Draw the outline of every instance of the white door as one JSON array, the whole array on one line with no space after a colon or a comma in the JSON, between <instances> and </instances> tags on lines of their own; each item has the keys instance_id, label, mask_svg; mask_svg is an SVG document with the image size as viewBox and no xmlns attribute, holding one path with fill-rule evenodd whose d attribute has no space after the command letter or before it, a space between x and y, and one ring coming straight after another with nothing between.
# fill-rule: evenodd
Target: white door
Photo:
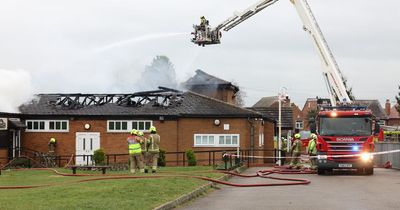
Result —
<instances>
[{"instance_id":1,"label":"white door","mask_svg":"<svg viewBox=\"0 0 400 210\"><path fill-rule=\"evenodd\" d=\"M92 155L94 154L94 151L100 148L100 133L86 132L77 132L76 135L76 165L91 165L93 164L91 156Z\"/></svg>"}]
</instances>

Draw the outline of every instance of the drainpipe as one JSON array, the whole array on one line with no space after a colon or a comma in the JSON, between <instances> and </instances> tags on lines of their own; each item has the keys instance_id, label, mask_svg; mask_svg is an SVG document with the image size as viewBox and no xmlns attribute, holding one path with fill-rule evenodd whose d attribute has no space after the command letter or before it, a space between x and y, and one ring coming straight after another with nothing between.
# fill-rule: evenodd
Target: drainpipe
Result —
<instances>
[{"instance_id":1,"label":"drainpipe","mask_svg":"<svg viewBox=\"0 0 400 210\"><path fill-rule=\"evenodd\" d=\"M254 154L254 124L253 120L249 119L251 118L249 116L248 119L247 119L250 126L250 147L249 152L250 154L248 155L253 156ZM254 163L254 160L253 161Z\"/></svg>"}]
</instances>

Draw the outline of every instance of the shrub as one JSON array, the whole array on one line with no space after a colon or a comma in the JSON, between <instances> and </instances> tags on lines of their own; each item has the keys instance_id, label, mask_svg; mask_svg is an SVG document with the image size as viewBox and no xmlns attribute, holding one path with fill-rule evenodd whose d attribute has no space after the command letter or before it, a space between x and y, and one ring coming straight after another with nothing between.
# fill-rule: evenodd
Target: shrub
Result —
<instances>
[{"instance_id":1,"label":"shrub","mask_svg":"<svg viewBox=\"0 0 400 210\"><path fill-rule=\"evenodd\" d=\"M197 162L196 157L194 153L191 149L186 151L186 155L188 162L188 166L196 166L197 164Z\"/></svg>"},{"instance_id":2,"label":"shrub","mask_svg":"<svg viewBox=\"0 0 400 210\"><path fill-rule=\"evenodd\" d=\"M93 160L95 163L95 165L105 165L105 156L106 158L105 151L101 148L99 149L98 149L94 151Z\"/></svg>"},{"instance_id":3,"label":"shrub","mask_svg":"<svg viewBox=\"0 0 400 210\"><path fill-rule=\"evenodd\" d=\"M165 150L161 150L161 148L159 152L158 162L158 166L162 166L165 167L166 165L166 163Z\"/></svg>"}]
</instances>

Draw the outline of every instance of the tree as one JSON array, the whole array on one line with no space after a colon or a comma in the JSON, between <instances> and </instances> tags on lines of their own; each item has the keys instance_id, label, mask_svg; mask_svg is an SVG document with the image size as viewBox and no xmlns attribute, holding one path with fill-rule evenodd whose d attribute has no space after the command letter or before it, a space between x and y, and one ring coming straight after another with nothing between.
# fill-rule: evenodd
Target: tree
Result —
<instances>
[{"instance_id":1,"label":"tree","mask_svg":"<svg viewBox=\"0 0 400 210\"><path fill-rule=\"evenodd\" d=\"M399 92L397 96L396 95L397 104L396 109L399 114L400 112L400 84L399 87Z\"/></svg>"},{"instance_id":2,"label":"tree","mask_svg":"<svg viewBox=\"0 0 400 210\"><path fill-rule=\"evenodd\" d=\"M242 107L246 106L245 105L245 99L247 96L246 92L245 92L241 89L236 81L231 81L232 85L239 87L239 89L235 94L235 105Z\"/></svg>"},{"instance_id":3,"label":"tree","mask_svg":"<svg viewBox=\"0 0 400 210\"><path fill-rule=\"evenodd\" d=\"M136 87L140 90L153 90L158 89L159 86L162 86L176 89L178 85L175 71L174 67L167 56L162 55L158 55L153 59L152 63L148 66L146 66L144 71L141 75L141 77L136 83Z\"/></svg>"},{"instance_id":4,"label":"tree","mask_svg":"<svg viewBox=\"0 0 400 210\"><path fill-rule=\"evenodd\" d=\"M314 121L319 111L316 107L315 109L312 109L308 111L306 116L307 124L308 128L310 125L310 119L314 119Z\"/></svg>"}]
</instances>

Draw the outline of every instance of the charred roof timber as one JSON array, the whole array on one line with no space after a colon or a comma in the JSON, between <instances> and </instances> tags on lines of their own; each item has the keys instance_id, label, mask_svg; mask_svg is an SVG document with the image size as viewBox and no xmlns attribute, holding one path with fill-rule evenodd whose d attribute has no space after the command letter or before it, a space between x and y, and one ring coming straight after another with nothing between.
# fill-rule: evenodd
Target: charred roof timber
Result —
<instances>
[{"instance_id":1,"label":"charred roof timber","mask_svg":"<svg viewBox=\"0 0 400 210\"><path fill-rule=\"evenodd\" d=\"M164 87L159 87L159 90L151 91L138 92L131 94L65 94L51 94L55 96L58 96L56 100L47 102L56 107L67 109L78 109L90 106L99 106L112 103L120 106L135 107L139 107L151 102L153 102L153 106L167 107L174 106L178 106L181 104L183 97L183 92L177 90Z\"/></svg>"}]
</instances>

